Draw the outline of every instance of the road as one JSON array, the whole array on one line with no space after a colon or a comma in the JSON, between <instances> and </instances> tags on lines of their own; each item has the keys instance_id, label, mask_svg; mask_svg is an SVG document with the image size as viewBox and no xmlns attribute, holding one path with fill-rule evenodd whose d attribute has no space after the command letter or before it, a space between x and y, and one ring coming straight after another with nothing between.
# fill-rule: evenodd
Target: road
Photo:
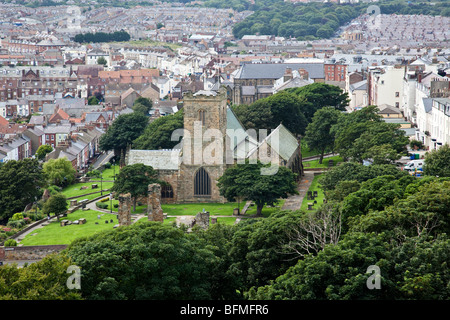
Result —
<instances>
[{"instance_id":1,"label":"road","mask_svg":"<svg viewBox=\"0 0 450 320\"><path fill-rule=\"evenodd\" d=\"M93 164L93 168L96 169L103 165L111 159L114 155L114 151L109 151L101 154Z\"/></svg>"}]
</instances>

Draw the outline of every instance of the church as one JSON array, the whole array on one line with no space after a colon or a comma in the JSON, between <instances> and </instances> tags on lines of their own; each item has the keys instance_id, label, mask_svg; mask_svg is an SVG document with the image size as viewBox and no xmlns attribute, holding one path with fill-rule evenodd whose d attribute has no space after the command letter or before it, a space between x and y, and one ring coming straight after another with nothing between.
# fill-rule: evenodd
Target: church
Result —
<instances>
[{"instance_id":1,"label":"church","mask_svg":"<svg viewBox=\"0 0 450 320\"><path fill-rule=\"evenodd\" d=\"M171 150L128 150L125 159L126 165L141 163L153 167L158 173L158 178L169 183L161 188L161 203L183 203L226 202L225 198L220 195L217 185L217 181L223 174L228 167L247 161L260 161L264 163L270 163L270 167L285 166L289 168L300 177L303 173L300 144L296 137L281 124L273 130L246 130L227 103L227 90L223 87L217 91L201 91L185 94L183 98L184 122L184 128L172 133L172 140L180 142Z\"/></svg>"}]
</instances>

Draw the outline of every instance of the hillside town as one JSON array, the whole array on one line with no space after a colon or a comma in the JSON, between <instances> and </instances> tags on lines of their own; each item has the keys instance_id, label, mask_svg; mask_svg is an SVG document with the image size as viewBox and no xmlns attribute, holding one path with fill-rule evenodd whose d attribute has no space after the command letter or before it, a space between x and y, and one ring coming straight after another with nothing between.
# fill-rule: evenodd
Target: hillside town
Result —
<instances>
[{"instance_id":1,"label":"hillside town","mask_svg":"<svg viewBox=\"0 0 450 320\"><path fill-rule=\"evenodd\" d=\"M450 17L442 15L363 14L337 29L333 37L304 39L255 32L236 38L232 29L255 12L248 10L203 6L204 2L145 1L132 5L102 7L102 1L57 1L49 7L23 1L0 2L0 173L11 169L8 164L26 160L34 161L43 173L26 178L35 184L22 192L29 198L12 201L14 191L0 193L0 266L19 260L26 265L67 247L79 234L56 234L94 222L99 231L115 229L119 235L94 238L92 247L84 238L68 249L75 262L94 261L85 270L92 279L98 276L93 266L107 256L92 254L96 250L123 250L104 264L123 266L134 263L127 250L141 257L156 255L165 265L145 264L155 274L193 257L200 258L184 269L200 271L177 275L188 282L173 290L171 280L151 275L133 278L137 269L126 270L134 275L120 280L121 271L81 292L62 290L62 299L243 299L342 299L377 299L376 293L348 288L348 296L337 291L338 285L329 284L319 293L307 295L309 288L291 292L281 276L309 277L306 257L319 257L321 267L336 264L324 273L338 274L342 263L342 285L363 279L351 272L373 260L341 262L326 258L326 245L358 251L357 236L371 245L378 241L394 246L389 274L400 274L389 284L406 282L402 289L388 290L382 298L429 298L436 290L408 289L410 267L403 268L403 254L415 259L415 249L397 249L416 242L424 247L448 230L449 164L444 159L423 175L430 154L450 154ZM170 134L182 128L195 132L198 123L204 129L216 129L233 147L224 154L212 152L222 163L195 164L195 152L187 148L200 141L188 135L175 143ZM276 161L281 178L252 176L254 170L232 167L241 161L244 167L260 153ZM138 220L188 225L177 235L170 229L140 231ZM170 243L149 253L126 240L125 225L139 240ZM70 176L55 177L46 169L61 159L68 160ZM446 265L448 242L436 242L436 270ZM260 141L245 129L260 129L266 124L272 132ZM18 224L31 212L43 214L33 227ZM61 197L64 204L61 213L49 208L50 199ZM290 1L299 5L316 2L350 5L361 1ZM39 239L39 231L53 225L52 241ZM374 261L387 261L382 245L373 249ZM140 282L152 278L162 289L141 289ZM239 229L223 231L210 227L219 221ZM17 248L39 246L23 254L5 244L11 240ZM104 36L126 35L126 40L102 41ZM198 230L211 228L217 234L197 235ZM312 132L318 132L326 125L328 131L314 140ZM186 233L200 238L191 248ZM8 200L21 210L5 210ZM0 186L8 185L6 172L0 179ZM245 223L263 217L266 222ZM448 291L434 295L448 298ZM410 282L423 283L423 278L415 278ZM129 283L137 290L122 289ZM199 146L209 147L204 137ZM423 209L417 219L410 216ZM118 136L129 139L119 144ZM230 247L220 246L230 239ZM143 119L138 108L145 108ZM436 280L435 287L446 287ZM341 251L330 256L345 256ZM192 156L194 163L184 161Z\"/></svg>"}]
</instances>

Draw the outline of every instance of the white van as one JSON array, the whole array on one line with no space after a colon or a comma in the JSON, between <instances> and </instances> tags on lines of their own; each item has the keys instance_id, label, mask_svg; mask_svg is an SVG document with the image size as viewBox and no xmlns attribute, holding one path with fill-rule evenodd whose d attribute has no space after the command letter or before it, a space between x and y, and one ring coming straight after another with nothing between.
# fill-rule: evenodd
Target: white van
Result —
<instances>
[{"instance_id":1,"label":"white van","mask_svg":"<svg viewBox=\"0 0 450 320\"><path fill-rule=\"evenodd\" d=\"M408 171L421 170L423 169L424 160L423 159L420 159L416 160L412 160L405 165L403 169L404 170Z\"/></svg>"}]
</instances>

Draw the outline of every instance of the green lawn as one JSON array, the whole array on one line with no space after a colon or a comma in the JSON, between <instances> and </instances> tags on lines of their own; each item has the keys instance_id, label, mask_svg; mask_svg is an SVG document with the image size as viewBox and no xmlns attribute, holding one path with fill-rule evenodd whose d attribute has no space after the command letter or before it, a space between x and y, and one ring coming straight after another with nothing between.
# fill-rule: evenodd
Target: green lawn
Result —
<instances>
[{"instance_id":1,"label":"green lawn","mask_svg":"<svg viewBox=\"0 0 450 320\"><path fill-rule=\"evenodd\" d=\"M328 164L330 159L334 160L334 164L335 166L337 162L343 162L343 158L339 156L331 156L333 157L324 158L321 165L320 163L319 165L319 160L303 161L304 168L328 168Z\"/></svg>"},{"instance_id":2,"label":"green lawn","mask_svg":"<svg viewBox=\"0 0 450 320\"><path fill-rule=\"evenodd\" d=\"M78 225L73 224L67 226L61 227L57 220L52 221L47 226L35 230L30 234L27 235L20 243L25 246L40 245L69 244L75 239L80 237L89 236L97 232L108 230L112 230L114 225L118 224L118 221L115 215L101 213L91 210L84 211L78 210L60 219L64 219L74 221L84 217L87 221L86 224ZM98 219L98 215L102 215L100 219ZM109 222L112 218L113 223ZM106 220L110 223L105 223L105 219ZM98 225L94 223L98 221Z\"/></svg>"},{"instance_id":3,"label":"green lawn","mask_svg":"<svg viewBox=\"0 0 450 320\"><path fill-rule=\"evenodd\" d=\"M103 170L102 172L102 176L103 180L114 180L114 171L117 177L117 174L118 176L120 170L120 166L118 165L113 165L115 166L111 166L111 168ZM100 178L90 178L93 180L100 180Z\"/></svg>"},{"instance_id":4,"label":"green lawn","mask_svg":"<svg viewBox=\"0 0 450 320\"><path fill-rule=\"evenodd\" d=\"M103 190L108 189L109 189L113 186L113 182L103 182L105 181L101 182L103 183L97 182L77 183L70 185L62 190L62 192L67 198L74 197L82 196L86 194L98 191L99 191L100 194L101 186ZM99 188L93 189L92 189L92 184L97 184ZM89 187L86 189L82 189L80 188L84 186Z\"/></svg>"},{"instance_id":5,"label":"green lawn","mask_svg":"<svg viewBox=\"0 0 450 320\"><path fill-rule=\"evenodd\" d=\"M161 205L163 212L169 215L195 215L205 209L205 211L210 212L210 215L218 215L231 216L233 213L233 209L238 207L237 203L230 202L228 203L203 203L181 204L163 204ZM244 204L242 202L240 205L242 210Z\"/></svg>"},{"instance_id":6,"label":"green lawn","mask_svg":"<svg viewBox=\"0 0 450 320\"><path fill-rule=\"evenodd\" d=\"M313 200L308 200L307 196L305 196L302 202L301 208L300 209L306 212L310 211L312 210L308 210L308 203L313 203L315 199L318 203L313 206L314 209L317 209L322 203L323 205L324 195L323 191L320 187L320 185L318 182L320 175L316 175L313 180L309 189L307 190L312 192L316 191L318 192L318 196Z\"/></svg>"},{"instance_id":7,"label":"green lawn","mask_svg":"<svg viewBox=\"0 0 450 320\"><path fill-rule=\"evenodd\" d=\"M304 140L301 140L301 153L303 158L305 157L309 157L319 155L319 152L314 150L309 150L309 148Z\"/></svg>"},{"instance_id":8,"label":"green lawn","mask_svg":"<svg viewBox=\"0 0 450 320\"><path fill-rule=\"evenodd\" d=\"M263 217L267 217L271 215L273 213L281 209L285 202L285 199L281 199L278 204L277 203L274 207L266 206L262 209L262 215ZM256 205L252 206L251 205L245 214L245 216L249 216L256 215Z\"/></svg>"},{"instance_id":9,"label":"green lawn","mask_svg":"<svg viewBox=\"0 0 450 320\"><path fill-rule=\"evenodd\" d=\"M87 223L83 225L71 225L63 227L55 220L51 222L47 226L37 229L25 237L20 243L25 246L38 245L69 244L75 239L80 237L89 236L97 232L107 230L111 230L118 222L116 217L117 209L113 207L113 214L90 210L84 211L78 210L60 219L65 219L73 221L86 217ZM171 216L195 215L204 210L210 212L210 216L219 216L216 222L231 225L235 223L237 217L230 217L233 213L233 209L237 207L237 203L194 203L190 204L162 204L163 212ZM272 213L281 208L285 201L284 199L275 207L265 207L263 210L263 216L267 217ZM146 213L147 205L137 206L136 213ZM250 216L256 214L256 206L250 207L245 216ZM176 221L176 217L169 217L164 220L164 224L170 224ZM95 194L79 198L79 200L86 198L93 198L99 195ZM135 223L148 221L147 217L143 217ZM105 219L109 221L113 218L113 223L105 223ZM118 200L112 200L113 204L118 203ZM240 203L241 211L244 203ZM96 218L101 214L101 219ZM110 201L106 201L107 204L110 205Z\"/></svg>"}]
</instances>

